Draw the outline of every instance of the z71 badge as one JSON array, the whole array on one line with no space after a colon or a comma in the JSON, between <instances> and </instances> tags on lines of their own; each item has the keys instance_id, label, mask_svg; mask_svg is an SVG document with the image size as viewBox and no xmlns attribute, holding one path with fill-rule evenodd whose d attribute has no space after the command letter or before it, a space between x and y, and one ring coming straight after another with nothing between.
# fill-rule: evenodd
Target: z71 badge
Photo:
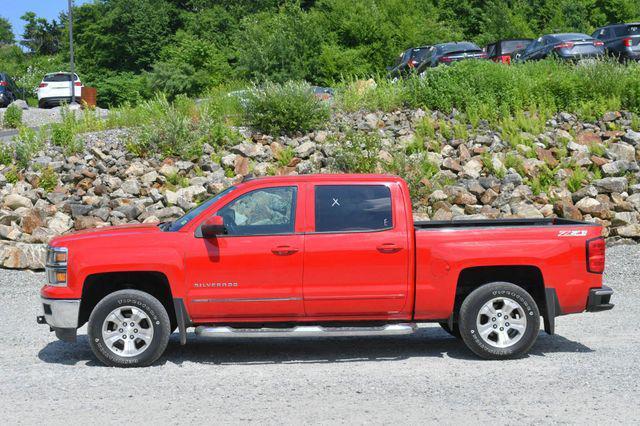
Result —
<instances>
[{"instance_id":1,"label":"z71 badge","mask_svg":"<svg viewBox=\"0 0 640 426\"><path fill-rule=\"evenodd\" d=\"M587 235L587 230L571 230L569 231L559 231L558 236L561 237L582 237Z\"/></svg>"}]
</instances>

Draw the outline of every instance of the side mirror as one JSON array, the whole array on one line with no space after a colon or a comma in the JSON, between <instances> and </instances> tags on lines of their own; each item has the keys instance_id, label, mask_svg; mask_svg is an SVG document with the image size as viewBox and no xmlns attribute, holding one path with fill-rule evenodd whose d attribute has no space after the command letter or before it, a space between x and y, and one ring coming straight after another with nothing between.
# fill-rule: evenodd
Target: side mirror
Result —
<instances>
[{"instance_id":1,"label":"side mirror","mask_svg":"<svg viewBox=\"0 0 640 426\"><path fill-rule=\"evenodd\" d=\"M214 238L218 235L225 234L226 230L223 217L219 216L213 216L205 221L201 226L202 237L208 239Z\"/></svg>"}]
</instances>

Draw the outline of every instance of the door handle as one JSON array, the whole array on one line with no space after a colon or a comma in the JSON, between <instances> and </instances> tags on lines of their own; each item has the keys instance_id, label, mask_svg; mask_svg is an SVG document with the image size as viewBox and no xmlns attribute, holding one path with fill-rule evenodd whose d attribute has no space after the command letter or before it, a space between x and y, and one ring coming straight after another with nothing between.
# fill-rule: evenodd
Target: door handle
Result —
<instances>
[{"instance_id":1,"label":"door handle","mask_svg":"<svg viewBox=\"0 0 640 426\"><path fill-rule=\"evenodd\" d=\"M293 254L299 251L297 248L290 246L286 245L282 245L280 246L275 247L270 251L275 254L281 256L285 256Z\"/></svg>"},{"instance_id":2,"label":"door handle","mask_svg":"<svg viewBox=\"0 0 640 426\"><path fill-rule=\"evenodd\" d=\"M388 254L395 253L401 250L401 247L400 247L393 243L385 243L378 246L377 245L377 250L382 253L384 254Z\"/></svg>"}]
</instances>

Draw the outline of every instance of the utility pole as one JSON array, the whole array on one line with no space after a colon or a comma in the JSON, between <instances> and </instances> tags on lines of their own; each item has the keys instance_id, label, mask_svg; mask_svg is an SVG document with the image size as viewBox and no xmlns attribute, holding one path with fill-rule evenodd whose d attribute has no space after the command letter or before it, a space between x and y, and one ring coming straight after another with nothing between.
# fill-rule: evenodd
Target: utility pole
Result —
<instances>
[{"instance_id":1,"label":"utility pole","mask_svg":"<svg viewBox=\"0 0 640 426\"><path fill-rule=\"evenodd\" d=\"M68 23L69 31L70 53L70 68L71 76L70 80L71 92L71 100L70 105L76 105L75 88L75 68L74 55L73 32L73 0L68 0Z\"/></svg>"}]
</instances>

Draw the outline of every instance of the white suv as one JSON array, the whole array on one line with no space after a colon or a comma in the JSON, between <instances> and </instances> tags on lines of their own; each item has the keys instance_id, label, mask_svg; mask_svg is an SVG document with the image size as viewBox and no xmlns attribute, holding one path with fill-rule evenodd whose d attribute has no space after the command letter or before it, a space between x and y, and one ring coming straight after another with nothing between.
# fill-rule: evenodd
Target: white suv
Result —
<instances>
[{"instance_id":1,"label":"white suv","mask_svg":"<svg viewBox=\"0 0 640 426\"><path fill-rule=\"evenodd\" d=\"M45 75L37 90L39 106L41 108L56 106L66 103L67 104L71 102L71 73L65 72L58 72ZM73 74L73 84L76 100L76 102L80 103L82 88L83 86L77 74Z\"/></svg>"}]
</instances>

